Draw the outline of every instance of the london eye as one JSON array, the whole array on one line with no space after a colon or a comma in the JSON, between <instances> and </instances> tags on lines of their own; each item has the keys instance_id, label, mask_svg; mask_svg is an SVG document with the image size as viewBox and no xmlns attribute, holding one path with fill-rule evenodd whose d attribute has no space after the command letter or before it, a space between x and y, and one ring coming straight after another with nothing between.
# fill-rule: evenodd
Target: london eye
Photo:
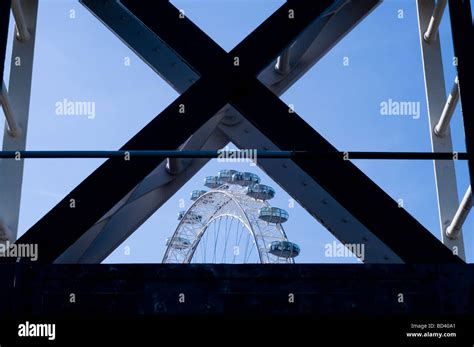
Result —
<instances>
[{"instance_id":1,"label":"london eye","mask_svg":"<svg viewBox=\"0 0 474 347\"><path fill-rule=\"evenodd\" d=\"M275 195L275 191L272 187L262 184L260 178L252 173L233 170L220 170L217 176L209 176L205 178L204 185L210 190L194 190L191 194L192 205L185 211L180 211L178 215L179 223L174 233L166 242L167 247L163 259L163 263L259 263L263 264L276 263L294 263L294 258L299 255L300 249L298 245L289 241L282 224L290 218L288 212L283 209L271 206L269 202Z\"/></svg>"}]
</instances>

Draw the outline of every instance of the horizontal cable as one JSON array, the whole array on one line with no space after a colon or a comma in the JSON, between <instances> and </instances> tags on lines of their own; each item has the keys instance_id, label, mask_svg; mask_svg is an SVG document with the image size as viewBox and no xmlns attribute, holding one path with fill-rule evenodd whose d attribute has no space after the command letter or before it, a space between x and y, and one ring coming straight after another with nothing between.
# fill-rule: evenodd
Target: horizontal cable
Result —
<instances>
[{"instance_id":1,"label":"horizontal cable","mask_svg":"<svg viewBox=\"0 0 474 347\"><path fill-rule=\"evenodd\" d=\"M326 152L302 151L263 151L251 149L235 150L229 150L197 151L189 150L185 151L173 150L141 150L95 151L0 151L0 158L5 159L57 159L80 158L124 158L126 159L134 157L175 158L202 158L233 159L270 159L275 158L288 159L299 157L336 159L341 158L346 160L357 159L403 160L469 160L468 155L464 152L445 152L441 153L423 152L356 152L352 151Z\"/></svg>"}]
</instances>

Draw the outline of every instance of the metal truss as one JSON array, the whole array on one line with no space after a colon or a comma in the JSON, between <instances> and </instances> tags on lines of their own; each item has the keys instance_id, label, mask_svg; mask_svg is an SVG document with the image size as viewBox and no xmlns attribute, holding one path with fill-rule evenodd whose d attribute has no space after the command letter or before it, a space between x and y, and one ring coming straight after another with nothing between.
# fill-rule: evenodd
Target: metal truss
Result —
<instances>
[{"instance_id":1,"label":"metal truss","mask_svg":"<svg viewBox=\"0 0 474 347\"><path fill-rule=\"evenodd\" d=\"M83 0L89 6L103 7L113 18L102 19L108 26L112 21L118 35L179 91L182 95L125 145L122 150L143 150L169 148L198 149L205 147L208 139L218 137L236 142L240 147L288 150L308 150L332 153L337 151L330 144L275 96L284 91L378 3L374 0L365 3L289 1L277 11L229 54L225 52L188 20L179 18L179 11L167 2L121 1L96 2ZM331 160L296 158L292 160L267 160L258 164L341 240L367 244L366 262L415 262L425 263L461 262L420 224L350 162L342 158ZM124 227L118 223L136 211L153 195L153 205L130 221L119 236L122 240L132 232L184 182L183 176L191 177L206 161L167 160L152 158L133 158L129 162L111 158L75 189L21 238L18 243L38 243L42 250L40 261L45 262L94 259L99 261L106 253L98 249L108 240L102 231L109 230L109 234ZM129 17L121 17L124 24L117 24L114 15L125 10ZM179 110L183 104L186 108L186 122L182 122ZM168 192L160 195L168 182L176 182ZM135 38L131 27L139 28L140 42ZM159 63L171 57L171 67ZM288 138L287 133L299 133L299 138ZM109 250L120 241L115 235ZM233 131L239 127L247 137ZM70 209L71 198L75 201L76 208ZM297 14L293 19L288 16L290 10ZM358 197L363 197L365 204L360 204ZM200 137L192 134L197 131L202 132ZM208 126L217 119L217 126ZM424 252L418 251L421 244ZM135 193L141 189L144 194ZM122 218L116 218L122 212Z\"/></svg>"},{"instance_id":2,"label":"metal truss","mask_svg":"<svg viewBox=\"0 0 474 347\"><path fill-rule=\"evenodd\" d=\"M230 53L225 53L187 20L176 21L179 12L167 3L146 1L82 0L88 7L182 95L121 148L127 151L164 149L209 150L224 147L230 140L241 148L265 150L309 150L320 153L326 151L333 159L301 156L288 159L259 159L258 164L342 242L366 243L366 262L456 263L450 264L298 265L241 265L99 265L14 263L0 265L0 317L15 320L14 326L3 325L2 339L11 331L17 335L17 318L26 316L68 318L115 317L132 314L164 318L203 317L284 317L355 317L395 317L409 319L431 315L472 319L474 310L473 290L474 276L473 266L464 264L379 188L348 161L342 160L334 148L295 114L288 114L288 107L276 98L288 88L377 4L376 0L340 2L306 1L290 1ZM67 196L16 243L38 243L42 263L100 262L134 231L208 162L209 158L132 157L129 162L115 157L106 162ZM450 1L455 51L460 60L458 69L468 154L472 180L473 129L471 91L472 54L462 46L461 39L471 30L469 1ZM0 59L5 46L9 1L0 1ZM289 8L296 9L296 23L288 24L285 13ZM186 123L178 112L180 104L186 106ZM286 129L279 129L267 114L272 114ZM237 53L242 64L238 69L232 64ZM432 90L427 89L428 105L433 102ZM72 292L78 296L78 304L68 299ZM286 138L289 131L299 133L299 137ZM365 205L360 204L358 195L364 198ZM9 228L0 222L0 230ZM72 198L77 208L70 208ZM368 326L363 319L361 330ZM186 296L186 305L179 300Z\"/></svg>"},{"instance_id":3,"label":"metal truss","mask_svg":"<svg viewBox=\"0 0 474 347\"><path fill-rule=\"evenodd\" d=\"M355 219L352 224L339 222L349 216L348 212L320 187L302 170L290 160L259 160L258 164L262 168L314 216L324 223L341 241L349 243L366 242L367 262L397 262L398 257ZM158 37L141 23L137 18L118 2L103 2L84 0L81 2L86 6L111 30L155 71L161 75L176 91L184 93L198 76L178 55ZM273 67L276 60L259 74L259 79L279 96L294 83L349 31L358 23L377 5L379 1L368 1L363 3L349 3L342 7L323 28L314 23L300 35L293 47L307 47L291 50L292 69L285 75L276 74ZM90 230L98 238L84 237L59 258L57 262L100 262L128 236L136 229L135 223L131 229L125 229L130 220L141 221L145 220L168 199L163 189L157 186L155 194L161 196L156 205L150 206L150 198L139 208L135 208L132 214L121 214L122 218L114 216L112 220L122 227L112 232L101 233L98 229L107 223L96 225ZM218 132L220 137L227 137L223 141L236 143L240 148L266 148L279 149L260 133L231 106L226 106L219 113L214 128L220 123L220 131L208 126L206 132L199 131L182 149L196 149L223 148L227 143L222 143L221 147L199 147L198 137L206 138L213 131ZM162 166L155 170L156 174L160 173L168 183L167 187L177 190L181 185L181 176L190 177L201 168L195 162L186 161L194 165L183 170L172 180L165 178L169 176ZM118 205L126 205L127 201L123 199ZM289 180L290 176L298 179Z\"/></svg>"}]
</instances>

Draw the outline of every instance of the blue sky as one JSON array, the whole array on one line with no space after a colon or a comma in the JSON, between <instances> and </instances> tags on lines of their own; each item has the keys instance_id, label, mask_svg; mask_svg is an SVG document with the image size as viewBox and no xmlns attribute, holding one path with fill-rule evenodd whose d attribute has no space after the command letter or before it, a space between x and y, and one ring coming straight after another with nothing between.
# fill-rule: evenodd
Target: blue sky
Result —
<instances>
[{"instance_id":1,"label":"blue sky","mask_svg":"<svg viewBox=\"0 0 474 347\"><path fill-rule=\"evenodd\" d=\"M177 93L170 87L79 3L71 0L41 0L40 4L27 150L113 150L118 148L150 121L177 97ZM415 1L409 0L388 0L383 3L281 97L284 102L295 105L297 113L340 150L381 151L431 151ZM222 168L251 171L261 176L263 182L277 188L277 195L271 204L288 210L291 217L284 227L290 239L302 247L297 262L359 262L354 258L324 258L324 245L336 240L300 206L289 207L290 196L261 171L244 164L224 164L212 161L194 177L112 254L104 261L110 263L160 263L165 247L165 239L172 234L177 225L176 215L179 210L179 200L184 199L189 207L189 192L203 188L202 181L205 176L215 174ZM439 231L433 165L431 161L355 161L356 165L396 200L403 199L405 208L439 239ZM26 161L19 230L20 236L104 161L100 160L30 160ZM174 4L226 50L230 50L284 2L279 0L173 0ZM55 103L64 99L96 102L96 118L59 116L55 114ZM451 89L456 70L451 63L453 54L449 25L449 16L446 12L440 28L447 92ZM420 102L420 119L405 116L380 116L380 103L389 99ZM451 123L455 151L465 151L464 134L459 106ZM472 212L464 227L467 261L474 261L474 219ZM466 162L456 162L459 196L463 196L469 182ZM6 81L10 70L10 58L7 53ZM399 9L404 11L404 19L397 18ZM343 58L349 57L349 65L344 67ZM125 246L130 247L130 256L124 253ZM75 18L70 18L71 10L75 10ZM130 66L123 64L130 57Z\"/></svg>"}]
</instances>

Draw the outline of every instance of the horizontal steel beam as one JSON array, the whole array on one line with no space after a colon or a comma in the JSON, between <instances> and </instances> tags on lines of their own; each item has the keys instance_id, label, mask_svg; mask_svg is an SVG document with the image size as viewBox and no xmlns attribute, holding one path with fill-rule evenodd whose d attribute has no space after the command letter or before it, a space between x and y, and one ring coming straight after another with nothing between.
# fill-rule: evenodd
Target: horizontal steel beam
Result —
<instances>
[{"instance_id":1,"label":"horizontal steel beam","mask_svg":"<svg viewBox=\"0 0 474 347\"><path fill-rule=\"evenodd\" d=\"M412 318L417 315L464 315L472 318L474 310L474 265L319 265L168 265L157 264L143 265L51 265L47 266L14 264L0 267L0 293L4 299L0 303L0 316L4 318L40 316L71 318L86 315L90 317L144 316L179 317L189 315L229 317L240 315L251 315L271 317L294 316L379 316L392 315ZM435 323L452 323L448 320ZM74 294L74 303L69 299Z\"/></svg>"}]
</instances>

